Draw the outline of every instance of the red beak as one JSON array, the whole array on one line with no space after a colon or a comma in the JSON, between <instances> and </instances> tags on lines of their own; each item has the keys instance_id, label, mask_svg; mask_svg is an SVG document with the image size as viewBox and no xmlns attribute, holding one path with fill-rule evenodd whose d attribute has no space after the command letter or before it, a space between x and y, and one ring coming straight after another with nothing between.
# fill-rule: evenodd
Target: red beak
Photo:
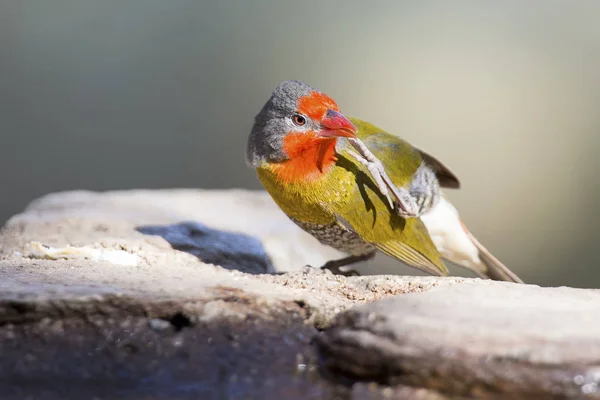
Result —
<instances>
[{"instance_id":1,"label":"red beak","mask_svg":"<svg viewBox=\"0 0 600 400\"><path fill-rule=\"evenodd\" d=\"M319 133L319 136L326 137L343 137L356 138L357 129L344 115L339 112L329 109L321 122L322 129Z\"/></svg>"}]
</instances>

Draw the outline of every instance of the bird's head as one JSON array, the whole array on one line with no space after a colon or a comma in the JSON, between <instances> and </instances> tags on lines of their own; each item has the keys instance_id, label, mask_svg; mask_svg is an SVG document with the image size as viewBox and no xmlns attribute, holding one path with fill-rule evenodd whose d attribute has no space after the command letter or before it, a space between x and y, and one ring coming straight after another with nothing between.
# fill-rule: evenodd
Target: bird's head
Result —
<instances>
[{"instance_id":1,"label":"bird's head","mask_svg":"<svg viewBox=\"0 0 600 400\"><path fill-rule=\"evenodd\" d=\"M290 80L281 83L273 92L270 98L255 118L255 122L248 140L247 151L247 163L253 167L257 167L266 162L281 162L295 157L314 144L325 140L334 141L340 137L356 137L356 127L341 113L335 101L325 94L320 92L301 82Z\"/></svg>"}]
</instances>

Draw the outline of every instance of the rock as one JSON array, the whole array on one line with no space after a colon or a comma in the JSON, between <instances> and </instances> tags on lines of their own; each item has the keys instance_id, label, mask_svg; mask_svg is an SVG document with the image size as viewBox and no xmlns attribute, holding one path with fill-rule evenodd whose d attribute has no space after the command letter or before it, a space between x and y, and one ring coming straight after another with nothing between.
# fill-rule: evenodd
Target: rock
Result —
<instances>
[{"instance_id":1,"label":"rock","mask_svg":"<svg viewBox=\"0 0 600 400\"><path fill-rule=\"evenodd\" d=\"M346 278L302 265L319 265L340 254L319 244L287 219L264 192L170 190L166 191L72 192L49 195L32 203L25 211L9 220L0 235L0 375L9 378L0 382L3 399L37 398L43 390L52 399L100 397L152 398L278 398L303 399L312 396L331 398L336 395L384 398L390 393L422 397L443 396L425 388L396 387L392 389L370 384L354 386L333 382L320 375L312 339L338 313L352 306L396 294L424 291L437 286L463 283L465 278L378 276ZM261 274L273 270L279 274Z\"/></svg>"},{"instance_id":2,"label":"rock","mask_svg":"<svg viewBox=\"0 0 600 400\"><path fill-rule=\"evenodd\" d=\"M53 194L35 201L22 213L10 219L3 229L0 240L0 292L7 298L52 300L54 305L65 299L95 296L128 296L137 300L163 302L193 299L207 299L217 305L221 296L242 293L247 297L255 299L263 309L278 308L281 302L302 303L305 310L309 310L313 320L326 321L337 312L353 305L388 295L422 290L433 285L461 282L462 278L444 280L428 277L417 278L374 276L347 280L323 271L301 267L307 263L319 265L328 260L333 253L287 219L264 192L238 191L165 190L161 191L132 191L97 193L87 192L72 192ZM258 272L283 271L288 260L295 260L296 274L251 276ZM214 316L226 311L220 309L209 313Z\"/></svg>"},{"instance_id":3,"label":"rock","mask_svg":"<svg viewBox=\"0 0 600 400\"><path fill-rule=\"evenodd\" d=\"M301 269L305 265L319 266L331 259L342 257L342 253L321 244L311 236L300 229L283 214L265 192L236 190L210 191L183 189L154 191L144 190L98 193L83 191L50 194L31 203L24 212L10 219L5 227L0 255L23 250L30 241L40 241L43 245L59 248L67 246L90 246L94 248L123 250L136 253L143 251L149 257L148 262L160 261L164 249L170 249L169 241L202 259L226 265L229 254L233 255L231 248L243 245L235 253L238 269L244 269L244 260L249 260L251 271L256 272L260 270L282 272ZM136 230L150 231L167 239L152 238ZM260 240L263 246L257 246L256 239Z\"/></svg>"},{"instance_id":4,"label":"rock","mask_svg":"<svg viewBox=\"0 0 600 400\"><path fill-rule=\"evenodd\" d=\"M338 316L331 327L320 336L318 341L327 368L355 379L433 388L448 394L472 397L539 398L600 398L600 290L552 288L485 281L472 281L458 285L447 285L422 293L397 296L354 308Z\"/></svg>"},{"instance_id":5,"label":"rock","mask_svg":"<svg viewBox=\"0 0 600 400\"><path fill-rule=\"evenodd\" d=\"M0 233L0 377L0 391L6 399L37 398L51 399L106 398L257 398L264 399L347 398L373 399L394 398L488 398L504 395L509 398L597 397L599 354L599 290L551 289L461 278L382 276L342 277L303 265L319 265L342 254L321 245L287 219L264 192L181 190L158 191L72 192L49 195L32 203L23 213L10 219Z\"/></svg>"},{"instance_id":6,"label":"rock","mask_svg":"<svg viewBox=\"0 0 600 400\"><path fill-rule=\"evenodd\" d=\"M260 240L251 236L240 233L225 232L218 229L213 229L197 222L187 222L183 223L161 226L146 226L136 227L137 231L143 234L160 236L164 239L176 250L184 251L196 256L203 262L220 266L229 269L235 269L250 273L271 273L275 272L273 265Z\"/></svg>"}]
</instances>

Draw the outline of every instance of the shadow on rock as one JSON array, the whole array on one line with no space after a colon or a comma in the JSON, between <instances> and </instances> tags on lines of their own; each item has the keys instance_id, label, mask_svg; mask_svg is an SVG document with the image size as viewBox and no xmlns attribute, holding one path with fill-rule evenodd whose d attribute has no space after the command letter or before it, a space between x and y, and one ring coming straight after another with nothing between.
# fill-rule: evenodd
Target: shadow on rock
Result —
<instances>
[{"instance_id":1,"label":"shadow on rock","mask_svg":"<svg viewBox=\"0 0 600 400\"><path fill-rule=\"evenodd\" d=\"M238 270L252 274L272 273L275 269L260 240L251 236L244 234L224 231L208 227L198 222L183 222L178 224L166 225L140 226L135 229L142 234L162 236L174 249L187 252L197 257L203 262L218 265L231 270Z\"/></svg>"}]
</instances>

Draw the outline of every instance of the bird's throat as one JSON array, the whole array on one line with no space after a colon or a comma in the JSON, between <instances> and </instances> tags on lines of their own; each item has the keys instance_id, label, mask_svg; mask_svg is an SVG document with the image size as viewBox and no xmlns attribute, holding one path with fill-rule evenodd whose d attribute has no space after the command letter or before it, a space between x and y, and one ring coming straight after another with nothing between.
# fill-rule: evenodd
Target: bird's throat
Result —
<instances>
[{"instance_id":1,"label":"bird's throat","mask_svg":"<svg viewBox=\"0 0 600 400\"><path fill-rule=\"evenodd\" d=\"M321 138L312 133L304 133L302 134L290 134L285 137L283 149L289 158L285 161L277 164L273 166L273 172L275 172L281 181L288 183L303 182L316 180L324 176L331 170L337 159L335 149L337 138Z\"/></svg>"}]
</instances>

